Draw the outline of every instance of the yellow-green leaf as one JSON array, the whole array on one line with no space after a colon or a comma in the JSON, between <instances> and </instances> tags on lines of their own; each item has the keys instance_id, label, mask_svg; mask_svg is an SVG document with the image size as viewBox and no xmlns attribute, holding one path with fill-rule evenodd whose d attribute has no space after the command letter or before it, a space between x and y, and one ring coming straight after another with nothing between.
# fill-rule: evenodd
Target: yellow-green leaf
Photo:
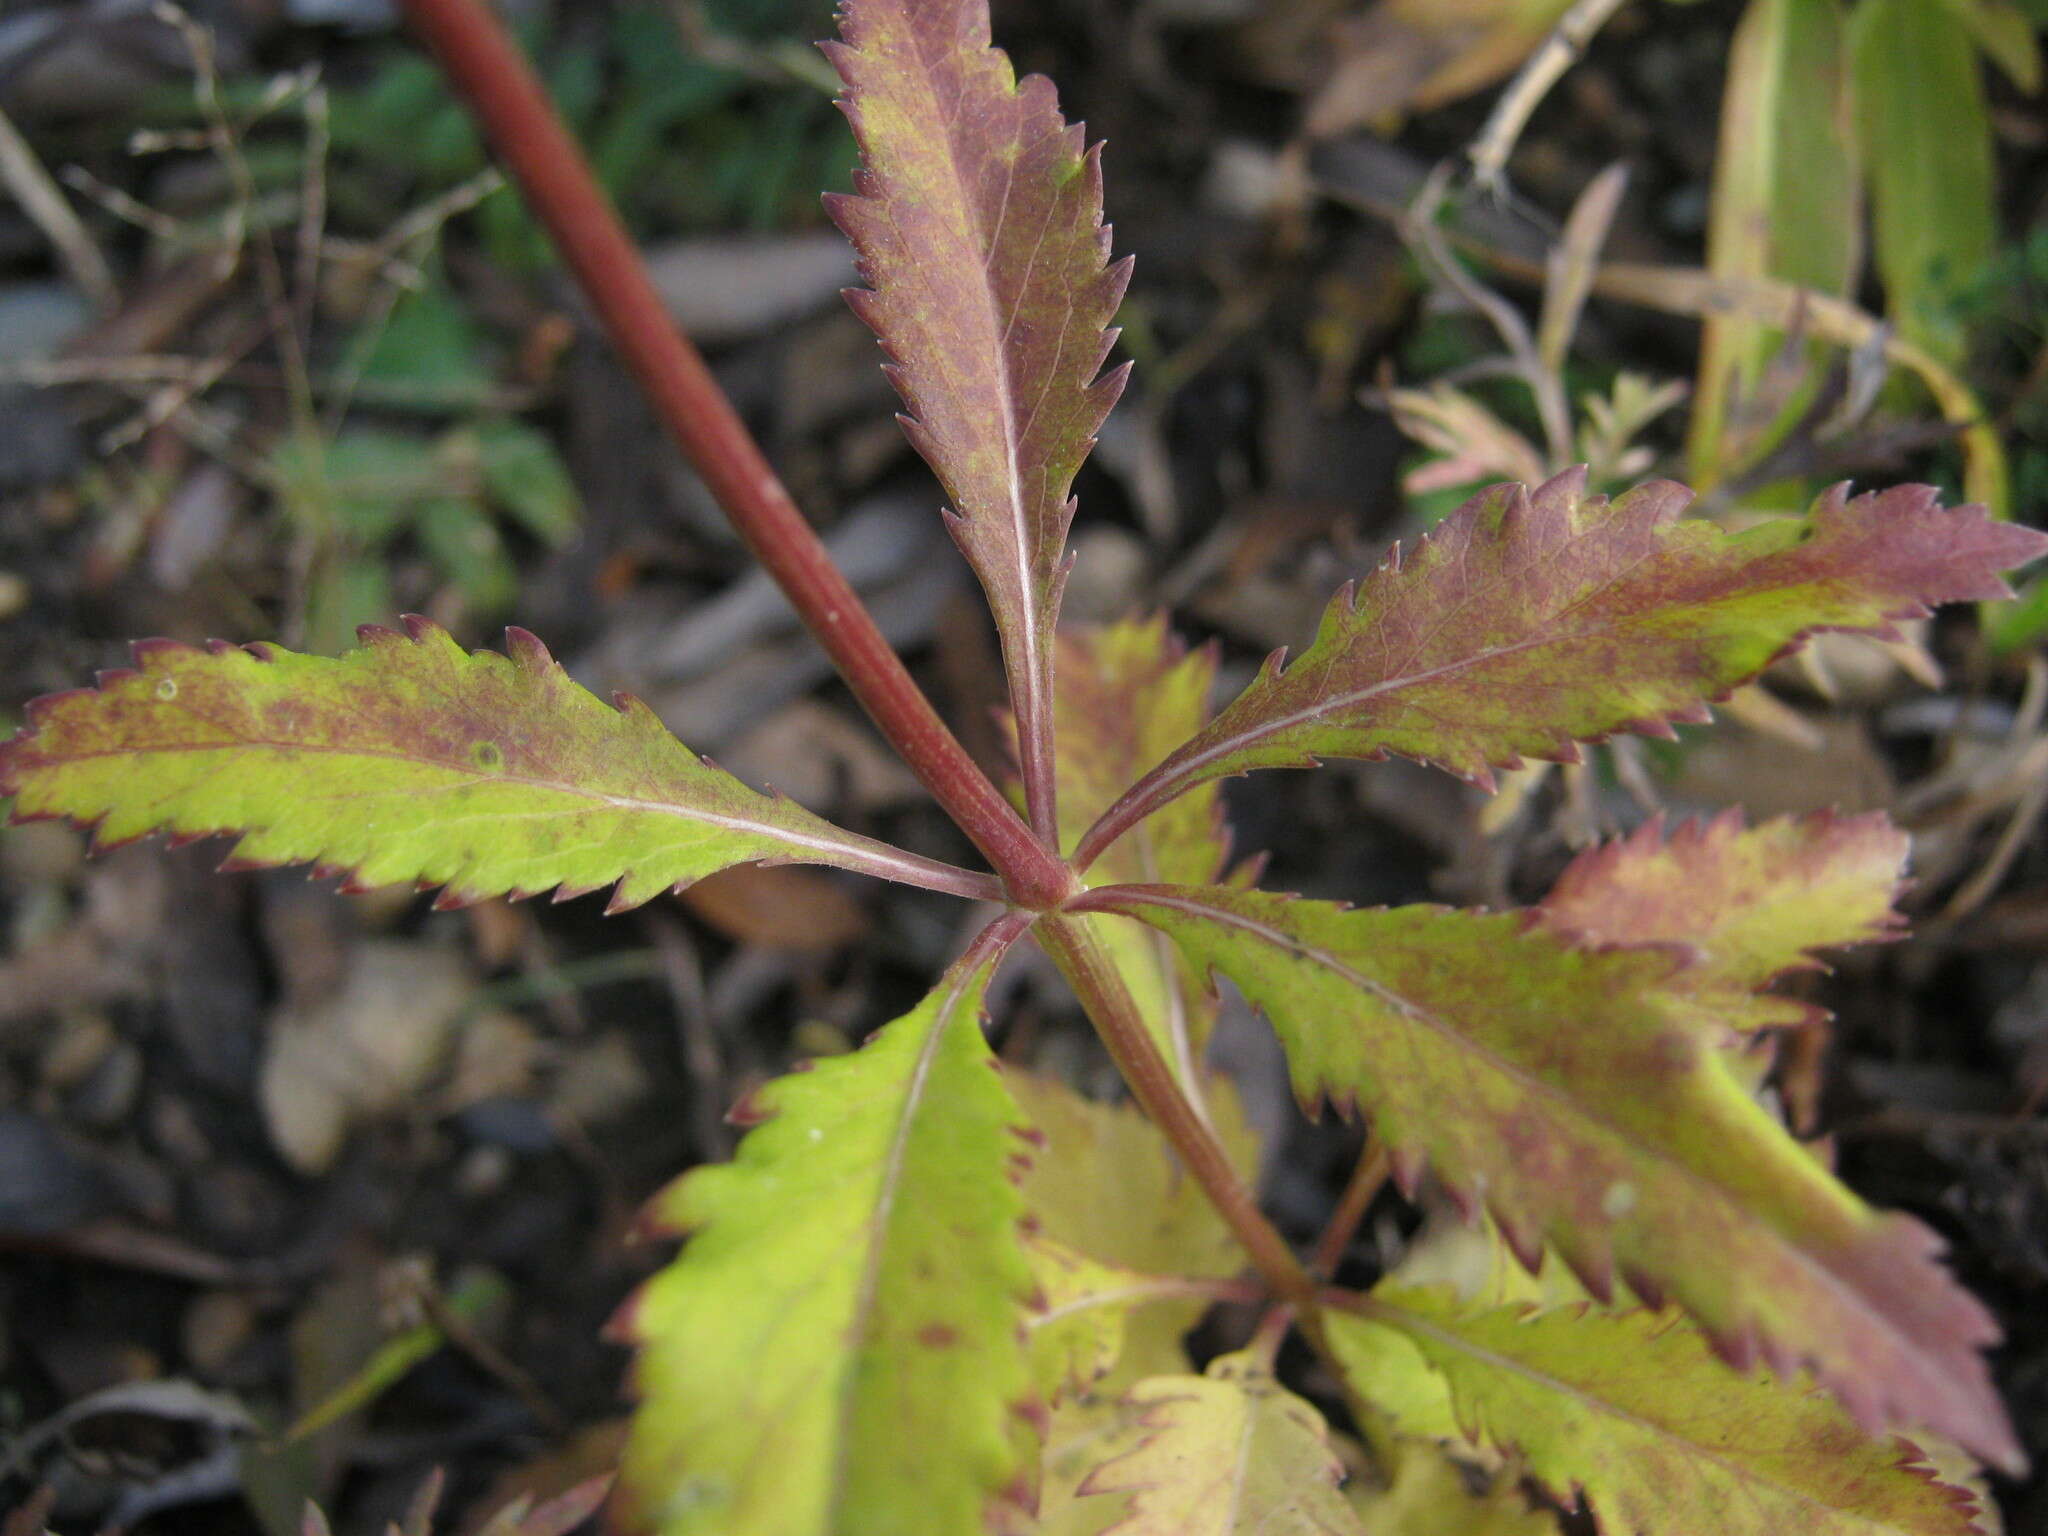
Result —
<instances>
[{"instance_id":1,"label":"yellow-green leaf","mask_svg":"<svg viewBox=\"0 0 2048 1536\"><path fill-rule=\"evenodd\" d=\"M1020 1476L1015 1414L1031 1393L1020 1323L1032 1282L1018 1233L1023 1206L1014 1182L1026 1149L1022 1113L1006 1089L978 1024L990 963L986 950L962 960L937 990L860 1050L771 1083L742 1108L760 1118L731 1164L690 1171L656 1202L654 1218L689 1237L682 1256L635 1297L627 1321L642 1348L634 1378L642 1399L622 1467L622 1499L636 1527L669 1536L975 1536L990 1506Z\"/></svg>"},{"instance_id":2,"label":"yellow-green leaf","mask_svg":"<svg viewBox=\"0 0 2048 1536\"><path fill-rule=\"evenodd\" d=\"M1020 1186L1034 1231L1098 1263L1156 1276L1228 1277L1245 1267L1242 1249L1193 1179L1184 1174L1163 1136L1134 1104L1091 1101L1051 1078L1014 1072L1006 1080L1042 1142ZM1101 1390L1118 1392L1141 1376L1184 1370L1188 1361L1179 1341L1205 1308L1203 1301L1150 1304L1127 1317L1121 1358ZM1228 1080L1213 1076L1205 1083L1205 1098L1219 1136L1244 1177L1257 1179L1257 1146Z\"/></svg>"},{"instance_id":3,"label":"yellow-green leaf","mask_svg":"<svg viewBox=\"0 0 2048 1536\"><path fill-rule=\"evenodd\" d=\"M784 799L760 794L692 754L643 703L624 695L610 705L578 686L530 633L507 630L508 655L464 651L443 629L415 618L405 634L365 628L362 647L333 659L294 654L273 645L193 647L163 640L136 644L134 669L102 674L98 687L54 695L30 705L26 730L0 747L0 796L14 795L14 819L62 816L93 825L102 847L164 829L180 841L240 832L230 862L249 866L312 862L362 888L405 882L446 886L442 904L556 889L557 900L616 883L610 909L620 910L734 864L753 861L822 863L956 890L958 872L837 828Z\"/></svg>"},{"instance_id":4,"label":"yellow-green leaf","mask_svg":"<svg viewBox=\"0 0 2048 1536\"><path fill-rule=\"evenodd\" d=\"M1114 1536L1366 1536L1359 1517L1339 1491L1344 1468L1329 1444L1327 1426L1313 1406L1280 1386L1248 1353L1217 1357L1204 1374L1158 1377L1139 1383L1127 1400L1142 1416L1108 1447L1111 1456L1090 1473L1080 1489L1084 1499L1126 1496L1128 1511L1110 1530Z\"/></svg>"},{"instance_id":5,"label":"yellow-green leaf","mask_svg":"<svg viewBox=\"0 0 2048 1536\"><path fill-rule=\"evenodd\" d=\"M1096 1260L1036 1231L1025 1238L1025 1250L1039 1294L1026 1319L1029 1348L1039 1395L1050 1403L1075 1390L1087 1388L1113 1370L1123 1354L1127 1323L1135 1309L1164 1301L1188 1299L1193 1289L1189 1281L1178 1277L1152 1275Z\"/></svg>"},{"instance_id":6,"label":"yellow-green leaf","mask_svg":"<svg viewBox=\"0 0 2048 1536\"><path fill-rule=\"evenodd\" d=\"M1936 1479L1914 1448L1901 1441L1868 1439L1834 1401L1795 1382L1778 1382L1734 1370L1717 1357L1702 1334L1675 1315L1574 1306L1539 1312L1522 1305L1474 1307L1441 1290L1382 1287L1352 1315L1330 1313L1327 1335L1354 1388L1370 1399L1388 1342L1395 1342L1394 1369L1407 1370L1408 1350L1418 1351L1443 1378L1468 1438L1519 1451L1535 1475L1562 1499L1581 1491L1604 1529L1639 1536L1786 1536L1967 1536L1976 1529L1972 1494ZM1409 1426L1415 1433L1437 1433L1435 1421Z\"/></svg>"}]
</instances>

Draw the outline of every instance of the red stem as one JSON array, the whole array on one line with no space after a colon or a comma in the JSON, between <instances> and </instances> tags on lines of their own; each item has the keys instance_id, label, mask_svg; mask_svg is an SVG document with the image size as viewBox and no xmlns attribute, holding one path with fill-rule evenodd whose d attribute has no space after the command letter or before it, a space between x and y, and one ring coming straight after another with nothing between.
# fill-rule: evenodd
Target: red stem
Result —
<instances>
[{"instance_id":1,"label":"red stem","mask_svg":"<svg viewBox=\"0 0 2048 1536\"><path fill-rule=\"evenodd\" d=\"M1334 1275L1371 1204L1385 1184L1391 1172L1391 1157L1376 1135L1369 1133L1354 1170L1327 1225L1319 1238L1310 1261L1310 1270L1319 1280L1327 1280Z\"/></svg>"},{"instance_id":2,"label":"red stem","mask_svg":"<svg viewBox=\"0 0 2048 1536\"><path fill-rule=\"evenodd\" d=\"M1052 907L1078 888L1072 873L1031 831L937 715L783 486L695 348L674 324L624 228L521 52L482 0L403 0L404 9L484 128L661 418L749 547L779 585L875 722L929 791L999 872L1013 902L1036 911Z\"/></svg>"},{"instance_id":3,"label":"red stem","mask_svg":"<svg viewBox=\"0 0 2048 1536\"><path fill-rule=\"evenodd\" d=\"M1039 918L1033 934L1071 984L1137 1101L1171 1143L1182 1162L1224 1218L1273 1292L1304 1314L1312 1315L1316 1304L1314 1283L1286 1242L1261 1213L1218 1140L1178 1086L1115 966L1085 923L1056 913Z\"/></svg>"}]
</instances>

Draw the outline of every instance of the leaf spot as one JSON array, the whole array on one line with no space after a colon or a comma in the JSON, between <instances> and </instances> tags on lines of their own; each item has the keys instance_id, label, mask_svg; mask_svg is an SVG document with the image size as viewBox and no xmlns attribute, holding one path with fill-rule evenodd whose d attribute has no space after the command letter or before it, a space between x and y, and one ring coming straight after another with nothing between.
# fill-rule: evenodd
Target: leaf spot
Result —
<instances>
[{"instance_id":1,"label":"leaf spot","mask_svg":"<svg viewBox=\"0 0 2048 1536\"><path fill-rule=\"evenodd\" d=\"M178 685L175 679L170 677L164 677L157 682L154 692L158 700L169 701L174 700L178 694Z\"/></svg>"},{"instance_id":2,"label":"leaf spot","mask_svg":"<svg viewBox=\"0 0 2048 1536\"><path fill-rule=\"evenodd\" d=\"M504 756L502 751L495 743L488 741L478 741L471 744L470 752L471 760L478 769L484 772L493 773L500 771L504 765Z\"/></svg>"},{"instance_id":3,"label":"leaf spot","mask_svg":"<svg viewBox=\"0 0 2048 1536\"><path fill-rule=\"evenodd\" d=\"M917 1335L918 1342L925 1347L935 1349L950 1348L958 1342L958 1334L951 1326L941 1323L930 1323L920 1329Z\"/></svg>"},{"instance_id":4,"label":"leaf spot","mask_svg":"<svg viewBox=\"0 0 2048 1536\"><path fill-rule=\"evenodd\" d=\"M1630 1213L1636 1205L1639 1193L1632 1182L1618 1181L1608 1186L1602 1198L1602 1211L1610 1219L1619 1219Z\"/></svg>"}]
</instances>

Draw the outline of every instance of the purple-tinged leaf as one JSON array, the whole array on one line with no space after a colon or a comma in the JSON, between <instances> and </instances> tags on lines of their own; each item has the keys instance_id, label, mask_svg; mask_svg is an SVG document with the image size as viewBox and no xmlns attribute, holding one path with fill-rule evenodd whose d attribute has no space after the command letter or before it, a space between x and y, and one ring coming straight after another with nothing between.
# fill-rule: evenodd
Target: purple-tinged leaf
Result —
<instances>
[{"instance_id":1,"label":"purple-tinged leaf","mask_svg":"<svg viewBox=\"0 0 2048 1536\"><path fill-rule=\"evenodd\" d=\"M1819 969L1812 952L1893 937L1901 920L1892 906L1909 845L1907 837L1880 814L1844 818L1828 813L1781 819L1745 829L1740 811L1729 811L1709 822L1682 822L1666 839L1660 820L1652 820L1630 836L1589 850L1574 859L1536 910L1546 925L1584 945L1665 944L1691 947L1697 958L1671 978L1667 991L1696 1001L1719 1026L1748 1031L1799 1024L1818 1016L1818 1008L1760 990L1787 971Z\"/></svg>"},{"instance_id":2,"label":"purple-tinged leaf","mask_svg":"<svg viewBox=\"0 0 2048 1536\"><path fill-rule=\"evenodd\" d=\"M1128 262L1108 265L1109 232L1101 221L1100 150L1087 148L1082 128L1062 120L1053 84L1039 75L1017 80L1007 56L991 47L986 0L843 0L840 44L825 46L847 87L843 103L863 153L854 196L831 199L831 211L856 248L867 289L848 296L890 355L889 374L906 403L905 430L938 475L952 506L951 529L987 591L1002 641L1033 821L1046 834L1053 829L1051 754L1052 645L1064 573L1071 484L1123 382L1123 370L1096 378L1115 335L1107 329L1128 278Z\"/></svg>"},{"instance_id":3,"label":"purple-tinged leaf","mask_svg":"<svg viewBox=\"0 0 2048 1536\"><path fill-rule=\"evenodd\" d=\"M1196 785L1256 768L1308 766L1325 757L1410 756L1481 783L1528 757L1575 761L1577 742L1628 730L1668 734L1671 721L1705 719L1705 702L1726 695L1818 629L1889 633L1892 622L1945 602L2010 595L1999 574L2048 550L2042 533L1992 520L1979 508L1941 509L1931 488L1909 486L1850 499L1842 486L1823 494L1808 518L1774 520L1731 535L1707 520L1677 520L1690 494L1671 482L1653 482L1612 500L1583 495L1583 472L1569 471L1533 491L1503 485L1479 494L1404 555L1397 551L1358 588L1337 593L1310 648L1283 670L1279 654L1209 726L1153 769L1092 833L1082 852Z\"/></svg>"},{"instance_id":4,"label":"purple-tinged leaf","mask_svg":"<svg viewBox=\"0 0 2048 1536\"><path fill-rule=\"evenodd\" d=\"M13 795L15 820L62 816L94 826L101 847L165 830L179 840L240 833L230 863L267 866L310 862L361 889L402 882L445 886L444 906L504 893L578 895L613 884L616 911L739 862L816 862L958 891L976 878L841 830L786 800L761 794L695 756L636 698L608 704L578 686L530 633L508 630L509 655L464 652L443 629L415 618L405 634L366 627L361 648L334 659L299 655L271 645L194 647L162 640L136 644L134 669L103 673L98 687L49 696L29 705L27 729L0 747L0 795Z\"/></svg>"},{"instance_id":5,"label":"purple-tinged leaf","mask_svg":"<svg viewBox=\"0 0 2048 1536\"><path fill-rule=\"evenodd\" d=\"M1297 1094L1310 1105L1328 1099L1366 1110L1409 1186L1429 1163L1463 1202L1490 1210L1516 1253L1533 1268L1547 1239L1597 1297L1619 1276L1647 1300L1669 1294L1699 1318L1726 1357L1747 1368L1760 1354L1784 1375L1804 1361L1870 1431L1904 1420L1933 1426L2003 1467L2024 1461L1978 1351L1998 1337L1990 1315L1935 1262L1940 1240L1913 1219L1870 1210L1778 1125L1727 1068L1719 1029L1666 991L1682 955L1659 949L1580 950L1526 913L1476 914L1426 907L1363 911L1249 891L1124 886L1089 893L1086 906L1132 914L1169 932L1196 962L1227 975L1272 1022L1286 1050Z\"/></svg>"}]
</instances>

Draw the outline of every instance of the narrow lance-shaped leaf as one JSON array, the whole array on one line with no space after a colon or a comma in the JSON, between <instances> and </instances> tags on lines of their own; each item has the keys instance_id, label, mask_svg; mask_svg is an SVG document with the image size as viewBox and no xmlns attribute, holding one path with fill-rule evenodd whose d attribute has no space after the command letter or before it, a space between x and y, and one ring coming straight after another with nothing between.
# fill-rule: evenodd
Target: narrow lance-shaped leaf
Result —
<instances>
[{"instance_id":1,"label":"narrow lance-shaped leaf","mask_svg":"<svg viewBox=\"0 0 2048 1536\"><path fill-rule=\"evenodd\" d=\"M1900 920L1893 907L1909 839L1882 815L1843 818L1829 813L1777 820L1746 830L1739 810L1706 822L1683 822L1666 839L1659 817L1630 836L1590 849L1573 860L1536 910L1546 925L1586 945L1675 944L1695 950L1696 960L1671 976L1666 991L1696 1001L1717 1025L1746 1031L1800 1024L1819 1010L1796 999L1759 992L1786 971L1818 968L1812 952L1892 937Z\"/></svg>"},{"instance_id":2,"label":"narrow lance-shaped leaf","mask_svg":"<svg viewBox=\"0 0 2048 1536\"><path fill-rule=\"evenodd\" d=\"M1890 623L1944 602L2010 595L1999 574L2048 550L2043 534L1990 520L1979 507L1943 511L1929 487L1905 487L1850 499L1841 486L1823 495L1808 518L1770 521L1733 535L1704 520L1676 520L1690 494L1672 482L1653 482L1616 499L1584 495L1584 471L1573 470L1531 492L1500 485L1475 497L1403 556L1399 549L1359 587L1337 593L1310 648L1283 670L1277 653L1250 686L1205 729L1152 770L1095 830L1083 850L1199 783L1256 768L1309 766L1323 757L1409 756L1482 783L1528 756L1575 761L1575 742L1623 731L1669 732L1669 721L1705 719L1703 703L1752 678L1806 635L1823 628L1889 633Z\"/></svg>"},{"instance_id":3,"label":"narrow lance-shaped leaf","mask_svg":"<svg viewBox=\"0 0 2048 1536\"><path fill-rule=\"evenodd\" d=\"M615 883L614 911L743 861L823 863L952 890L975 878L839 829L786 800L761 794L693 755L635 698L608 705L576 684L530 633L507 630L509 654L465 653L443 629L415 618L407 635L366 627L361 648L334 659L299 655L271 645L193 647L161 640L135 645L135 669L104 673L97 688L54 695L31 704L27 729L0 747L0 794L13 796L15 819L62 816L93 825L103 847L164 829L180 840L240 832L231 862L268 865L313 862L363 888L401 882L448 886L442 904L557 889L557 900Z\"/></svg>"},{"instance_id":4,"label":"narrow lance-shaped leaf","mask_svg":"<svg viewBox=\"0 0 2048 1536\"><path fill-rule=\"evenodd\" d=\"M621 1496L631 1523L664 1536L902 1536L903 1531L978 1532L990 1504L1019 1477L1013 1415L1031 1394L1020 1311L1033 1286L1018 1232L1023 1203L1013 1183L1027 1152L1022 1115L1003 1084L978 1022L993 956L985 944L962 959L935 992L858 1051L770 1083L742 1107L746 1118L763 1117L730 1164L693 1169L658 1199L650 1214L659 1225L690 1235L682 1256L636 1295L624 1319L642 1348L634 1379L643 1399L623 1461Z\"/></svg>"},{"instance_id":5,"label":"narrow lance-shaped leaf","mask_svg":"<svg viewBox=\"0 0 2048 1536\"><path fill-rule=\"evenodd\" d=\"M1729 50L1709 219L1707 265L1721 279L1775 279L1830 296L1848 292L1861 260L1861 224L1851 92L1841 0L1749 0ZM1749 397L1783 337L1740 309L1705 315L1688 455L1693 483L1710 488L1762 451L1796 413L1795 405L1739 434L1731 430L1731 403L1755 408Z\"/></svg>"},{"instance_id":6,"label":"narrow lance-shaped leaf","mask_svg":"<svg viewBox=\"0 0 2048 1536\"><path fill-rule=\"evenodd\" d=\"M1868 1429L1908 1419L1944 1431L2002 1466L2022 1459L1978 1350L1998 1336L1991 1318L1935 1261L1939 1240L1911 1218L1871 1211L1782 1130L1727 1070L1714 1028L1660 995L1680 957L1654 950L1581 951L1521 914L1470 914L1425 907L1359 911L1256 892L1130 888L1092 893L1087 903L1134 914L1165 929L1199 962L1226 974L1275 1024L1303 1100L1335 1099L1367 1110L1410 1186L1428 1161L1460 1198L1491 1210L1517 1254L1533 1269L1547 1238L1596 1296L1606 1296L1617 1273L1642 1297L1673 1296L1702 1321L1727 1357L1745 1366L1761 1354L1784 1374L1805 1360Z\"/></svg>"},{"instance_id":7,"label":"narrow lance-shaped leaf","mask_svg":"<svg viewBox=\"0 0 2048 1536\"><path fill-rule=\"evenodd\" d=\"M1282 1388L1249 1353L1217 1357L1203 1375L1157 1377L1138 1384L1127 1400L1143 1414L1104 1447L1109 1456L1081 1485L1082 1498L1128 1495L1128 1510L1108 1536L1365 1536L1357 1514L1338 1491L1343 1472L1320 1414L1309 1403Z\"/></svg>"},{"instance_id":8,"label":"narrow lance-shaped leaf","mask_svg":"<svg viewBox=\"0 0 2048 1536\"><path fill-rule=\"evenodd\" d=\"M1128 279L1128 261L1108 266L1109 233L1101 221L1100 153L1061 117L1053 84L1038 75L1018 81L1005 54L991 47L986 0L843 0L840 44L826 46L846 85L844 105L863 153L854 196L831 199L831 211L854 244L868 289L848 295L892 358L888 372L907 405L906 431L940 478L952 506L951 528L987 592L1002 641L1034 823L1050 833L1053 636L1066 566L1062 551L1072 515L1070 485L1123 383L1123 370L1096 377L1115 335L1107 328Z\"/></svg>"},{"instance_id":9,"label":"narrow lance-shaped leaf","mask_svg":"<svg viewBox=\"0 0 2048 1536\"><path fill-rule=\"evenodd\" d=\"M1357 1315L1334 1311L1326 1317L1327 1337L1353 1388L1370 1399L1381 1373L1406 1374L1416 1350L1441 1376L1463 1433L1473 1441L1520 1452L1537 1478L1563 1500L1582 1492L1603 1531L1613 1536L1785 1536L1972 1536L1977 1504L1970 1492L1940 1481L1908 1441L1870 1439L1826 1396L1730 1370L1699 1332L1670 1313L1601 1311L1583 1304L1539 1312L1526 1305L1486 1306L1463 1302L1444 1289L1384 1287L1356 1301ZM1433 1412L1408 1428L1430 1434L1439 1427Z\"/></svg>"},{"instance_id":10,"label":"narrow lance-shaped leaf","mask_svg":"<svg viewBox=\"0 0 2048 1536\"><path fill-rule=\"evenodd\" d=\"M1884 282L1888 315L1904 336L1948 363L1959 362L1968 338L1953 302L1968 284L1978 281L1998 239L1994 135L1975 45L1956 5L1946 0L1862 0L1848 22L1860 132L1873 192L1876 263Z\"/></svg>"}]
</instances>

